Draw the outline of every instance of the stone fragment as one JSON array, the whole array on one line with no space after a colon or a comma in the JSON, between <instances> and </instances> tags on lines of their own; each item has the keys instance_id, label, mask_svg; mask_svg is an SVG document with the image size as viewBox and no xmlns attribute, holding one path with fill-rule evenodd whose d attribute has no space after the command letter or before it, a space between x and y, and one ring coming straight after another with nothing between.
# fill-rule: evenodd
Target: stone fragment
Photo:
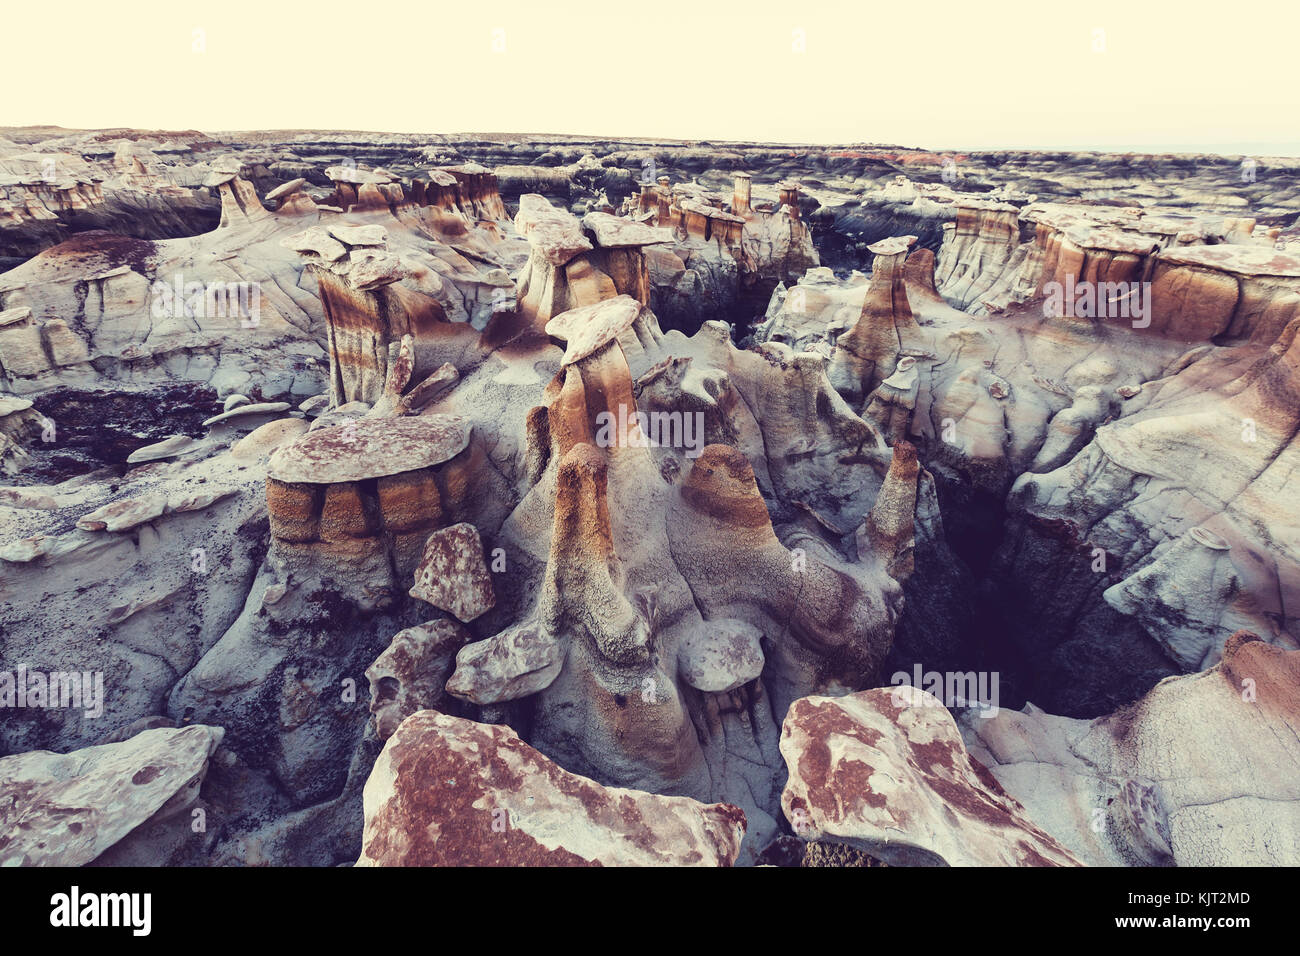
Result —
<instances>
[{"instance_id":1,"label":"stone fragment","mask_svg":"<svg viewBox=\"0 0 1300 956\"><path fill-rule=\"evenodd\" d=\"M483 546L477 529L470 523L460 523L439 530L429 535L410 595L452 614L462 622L472 621L495 605L491 575L483 559Z\"/></svg>"},{"instance_id":2,"label":"stone fragment","mask_svg":"<svg viewBox=\"0 0 1300 956\"><path fill-rule=\"evenodd\" d=\"M533 621L506 630L486 640L467 645L458 652L455 671L446 686L447 692L481 706L525 697L543 690L553 682L563 666L564 648L558 640Z\"/></svg>"},{"instance_id":3,"label":"stone fragment","mask_svg":"<svg viewBox=\"0 0 1300 956\"><path fill-rule=\"evenodd\" d=\"M729 692L761 676L764 662L761 644L762 633L752 625L740 620L717 619L703 622L703 626L690 632L684 639L679 651L678 668L683 680L698 690L715 693Z\"/></svg>"},{"instance_id":4,"label":"stone fragment","mask_svg":"<svg viewBox=\"0 0 1300 956\"><path fill-rule=\"evenodd\" d=\"M365 672L370 686L370 708L377 735L382 739L388 739L404 719L417 712L438 707L444 698L444 686L453 666L456 653L469 639L469 634L457 622L442 619L404 629L395 634L388 647Z\"/></svg>"}]
</instances>

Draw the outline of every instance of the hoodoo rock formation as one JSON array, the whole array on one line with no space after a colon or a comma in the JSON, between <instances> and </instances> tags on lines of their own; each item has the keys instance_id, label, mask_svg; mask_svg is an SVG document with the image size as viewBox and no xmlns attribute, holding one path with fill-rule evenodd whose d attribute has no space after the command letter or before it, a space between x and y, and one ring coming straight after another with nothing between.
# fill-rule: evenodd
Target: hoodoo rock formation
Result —
<instances>
[{"instance_id":1,"label":"hoodoo rock formation","mask_svg":"<svg viewBox=\"0 0 1300 956\"><path fill-rule=\"evenodd\" d=\"M941 156L917 150L327 134L63 136L0 141L0 800L0 864L750 865L788 859L958 865L1300 864L1297 726L1300 584L1300 238L1300 164L1274 161L1269 191L1234 181L1232 164L1071 154L968 154L955 178ZM222 825L191 830L196 809Z\"/></svg>"},{"instance_id":2,"label":"hoodoo rock formation","mask_svg":"<svg viewBox=\"0 0 1300 956\"><path fill-rule=\"evenodd\" d=\"M868 396L894 373L905 345L913 345L920 336L907 295L903 275L903 269L908 249L915 240L911 235L883 240L868 248L876 257L873 263L872 276L860 316L850 329L838 338L829 366L832 384L851 402ZM901 381L891 386L896 389L903 385Z\"/></svg>"}]
</instances>

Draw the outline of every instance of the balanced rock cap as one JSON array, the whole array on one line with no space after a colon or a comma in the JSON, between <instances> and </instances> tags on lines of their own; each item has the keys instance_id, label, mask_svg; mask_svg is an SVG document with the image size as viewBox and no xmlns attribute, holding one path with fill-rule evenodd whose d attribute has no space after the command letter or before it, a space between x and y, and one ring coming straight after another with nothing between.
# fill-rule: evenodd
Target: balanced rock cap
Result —
<instances>
[{"instance_id":1,"label":"balanced rock cap","mask_svg":"<svg viewBox=\"0 0 1300 956\"><path fill-rule=\"evenodd\" d=\"M556 266L564 265L581 252L589 251L594 247L585 235L578 219L566 211L555 208L546 198L538 194L522 194L519 201L519 208L514 220L517 230L528 240L533 251L545 261Z\"/></svg>"},{"instance_id":2,"label":"balanced rock cap","mask_svg":"<svg viewBox=\"0 0 1300 956\"><path fill-rule=\"evenodd\" d=\"M355 185L389 183L392 177L377 170L375 171L363 170L353 166L339 165L328 167L325 171L325 175L334 182L342 182Z\"/></svg>"},{"instance_id":3,"label":"balanced rock cap","mask_svg":"<svg viewBox=\"0 0 1300 956\"><path fill-rule=\"evenodd\" d=\"M280 239L280 245L293 251L301 253L313 253L328 262L336 261L347 255L347 247L332 236L322 227L314 226L294 235Z\"/></svg>"},{"instance_id":4,"label":"balanced rock cap","mask_svg":"<svg viewBox=\"0 0 1300 956\"><path fill-rule=\"evenodd\" d=\"M229 172L218 170L213 170L207 174L203 182L203 187L216 187L230 182L237 178L237 172Z\"/></svg>"},{"instance_id":5,"label":"balanced rock cap","mask_svg":"<svg viewBox=\"0 0 1300 956\"><path fill-rule=\"evenodd\" d=\"M868 251L875 255L895 255L905 252L916 241L917 237L909 235L907 236L889 237L867 246Z\"/></svg>"},{"instance_id":6,"label":"balanced rock cap","mask_svg":"<svg viewBox=\"0 0 1300 956\"><path fill-rule=\"evenodd\" d=\"M376 224L355 225L339 224L332 224L325 227L331 236L349 246L368 246L385 244L387 240L387 234L383 226Z\"/></svg>"},{"instance_id":7,"label":"balanced rock cap","mask_svg":"<svg viewBox=\"0 0 1300 956\"><path fill-rule=\"evenodd\" d=\"M282 198L294 193L307 184L306 178L296 178L273 189L266 194L265 199L271 201Z\"/></svg>"},{"instance_id":8,"label":"balanced rock cap","mask_svg":"<svg viewBox=\"0 0 1300 956\"><path fill-rule=\"evenodd\" d=\"M413 417L364 419L308 432L303 438L279 449L271 456L267 476L280 482L329 484L389 476L439 465L460 453L469 442L473 426L465 419L452 415L426 415Z\"/></svg>"},{"instance_id":9,"label":"balanced rock cap","mask_svg":"<svg viewBox=\"0 0 1300 956\"><path fill-rule=\"evenodd\" d=\"M914 368L916 359L908 355L899 360L894 373L881 383L886 386L903 391L908 391L918 378L918 371Z\"/></svg>"},{"instance_id":10,"label":"balanced rock cap","mask_svg":"<svg viewBox=\"0 0 1300 956\"><path fill-rule=\"evenodd\" d=\"M594 235L597 245L603 248L638 247L672 241L672 236L667 230L657 228L631 220L601 212L591 212L582 219L582 227Z\"/></svg>"},{"instance_id":11,"label":"balanced rock cap","mask_svg":"<svg viewBox=\"0 0 1300 956\"><path fill-rule=\"evenodd\" d=\"M644 308L639 301L628 295L619 296L565 312L548 321L545 330L548 335L566 342L568 346L561 367L568 366L593 354L634 324Z\"/></svg>"}]
</instances>

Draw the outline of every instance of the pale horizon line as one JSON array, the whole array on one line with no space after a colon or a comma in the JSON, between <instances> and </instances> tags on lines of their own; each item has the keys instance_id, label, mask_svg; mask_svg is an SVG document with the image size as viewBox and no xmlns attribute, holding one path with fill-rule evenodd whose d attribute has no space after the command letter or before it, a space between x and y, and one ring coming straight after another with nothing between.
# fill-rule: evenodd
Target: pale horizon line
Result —
<instances>
[{"instance_id":1,"label":"pale horizon line","mask_svg":"<svg viewBox=\"0 0 1300 956\"><path fill-rule=\"evenodd\" d=\"M955 146L910 145L898 142L858 140L780 140L755 137L739 138L704 136L685 137L633 134L484 130L437 131L351 128L341 129L310 127L255 126L237 128L163 127L116 125L97 127L68 126L49 123L0 126L0 135L11 131L32 133L43 130L59 131L65 134L127 132L163 135L197 133L219 138L260 133L339 135L356 134L422 137L515 138L540 142L544 140L642 143L730 145L784 147L895 149L918 152L978 154L1004 152L1029 153L1076 153L1150 155L1211 155L1228 159L1246 157L1300 158L1300 141L1145 144L1126 143L1110 145L1029 145Z\"/></svg>"}]
</instances>

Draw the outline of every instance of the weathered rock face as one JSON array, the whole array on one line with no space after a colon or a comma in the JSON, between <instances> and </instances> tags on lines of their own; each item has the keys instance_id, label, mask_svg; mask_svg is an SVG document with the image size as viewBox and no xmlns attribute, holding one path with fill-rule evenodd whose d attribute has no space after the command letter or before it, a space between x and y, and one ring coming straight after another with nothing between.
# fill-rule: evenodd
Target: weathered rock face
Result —
<instances>
[{"instance_id":1,"label":"weathered rock face","mask_svg":"<svg viewBox=\"0 0 1300 956\"><path fill-rule=\"evenodd\" d=\"M681 865L728 866L737 858L746 817L737 807L725 804L705 805L684 797L666 797L627 789L609 788L565 771L521 740L513 730L424 711L405 720L380 755L365 789L365 831L360 866L610 866Z\"/></svg>"},{"instance_id":2,"label":"weathered rock face","mask_svg":"<svg viewBox=\"0 0 1300 956\"><path fill-rule=\"evenodd\" d=\"M915 687L865 691L840 698L810 697L794 702L782 727L781 750L791 774L782 798L783 811L800 837L844 843L892 865L1014 866L1072 866L1080 863L1067 849L1036 825L1020 804L1008 795L984 767L969 756L951 715L938 699Z\"/></svg>"},{"instance_id":3,"label":"weathered rock face","mask_svg":"<svg viewBox=\"0 0 1300 956\"><path fill-rule=\"evenodd\" d=\"M263 281L270 273L257 270L242 274L229 265L229 256L195 263L188 239L152 243L104 233L82 233L0 276L0 298L8 321L0 328L0 384L9 391L32 396L59 386L91 386L106 382L156 383L170 378L209 383L224 393L245 386L256 372L270 395L313 394L323 377L315 362L324 354L311 335L319 311L307 295L298 300ZM263 259L261 269L289 269L288 262L275 251ZM231 245L256 244L247 229L232 229ZM79 316L74 328L62 316ZM297 286L295 274L285 285Z\"/></svg>"},{"instance_id":4,"label":"weathered rock face","mask_svg":"<svg viewBox=\"0 0 1300 956\"><path fill-rule=\"evenodd\" d=\"M756 314L777 283L793 281L819 262L810 231L800 219L798 184L782 184L777 202L752 203L752 177L739 173L731 197L686 183L672 185L668 177L661 178L657 186L644 185L640 196L629 198L623 210L637 219L672 231L673 248L647 250L651 295L649 303L668 327L693 330L709 319L728 319L738 312L746 321Z\"/></svg>"},{"instance_id":5,"label":"weathered rock face","mask_svg":"<svg viewBox=\"0 0 1300 956\"><path fill-rule=\"evenodd\" d=\"M541 195L529 194L522 196L515 224L521 234L528 238L532 252L519 281L519 314L538 329L563 312L595 305L605 299L626 295L649 305L651 293L650 276L646 250L672 241L668 232L599 212L590 213L580 222L573 216L554 207Z\"/></svg>"},{"instance_id":6,"label":"weathered rock face","mask_svg":"<svg viewBox=\"0 0 1300 956\"><path fill-rule=\"evenodd\" d=\"M877 425L891 443L903 442L912 429L912 419L920 387L920 374L916 367L916 357L905 355L898 359L893 374L882 380L868 396L862 416Z\"/></svg>"},{"instance_id":7,"label":"weathered rock face","mask_svg":"<svg viewBox=\"0 0 1300 956\"><path fill-rule=\"evenodd\" d=\"M1135 705L1091 722L1050 716L1033 707L964 721L964 733L973 753L989 767L994 777L1079 858L1092 865L1252 866L1289 864L1300 857L1300 751L1295 730L1300 720L1300 652L1280 650L1242 631L1229 639L1220 662L1203 673L1162 681Z\"/></svg>"},{"instance_id":8,"label":"weathered rock face","mask_svg":"<svg viewBox=\"0 0 1300 956\"><path fill-rule=\"evenodd\" d=\"M0 312L11 320L0 326L0 389L31 395L59 386L121 383L131 386L171 379L208 383L223 396L257 386L265 397L305 398L321 391L330 352L337 355L330 389L337 404L355 400L375 402L387 379L389 349L410 333L416 340L413 386L441 363L424 366L432 336L452 334L443 325L472 322L482 331L496 315L510 314L515 289L508 273L520 259L519 240L508 232L505 211L490 171L469 165L432 172L442 186L433 197L407 196L400 182L385 172L344 165L335 169L336 196L313 198L302 175L267 191L265 206L257 194L269 176L265 163L228 155L165 170L183 184L169 187L149 157L144 164L128 150L114 195L141 195L153 202L159 230L140 238L85 230L10 271L0 281ZM200 190L220 203L220 221L209 211L215 231L191 237L199 228L176 232L165 225L168 215Z\"/></svg>"},{"instance_id":9,"label":"weathered rock face","mask_svg":"<svg viewBox=\"0 0 1300 956\"><path fill-rule=\"evenodd\" d=\"M899 440L894 446L889 471L874 504L856 533L859 554L873 553L885 559L888 574L903 584L913 573L918 491L920 469L916 459L916 450L909 442Z\"/></svg>"},{"instance_id":10,"label":"weathered rock face","mask_svg":"<svg viewBox=\"0 0 1300 956\"><path fill-rule=\"evenodd\" d=\"M1082 155L950 157L909 150L617 145L346 133L121 147L72 133L32 154L82 156L75 184L17 183L34 204L0 230L39 255L0 275L0 469L19 485L0 489L0 671L102 673L104 710L26 707L3 712L0 752L69 751L187 722L224 729L195 804L223 822L199 836L154 815L95 855L96 863L339 863L359 857L365 780L384 790L383 858L459 862L771 862L782 855L830 865L889 857L881 802L910 813L891 862L1250 860L1213 843L1219 824L1272 861L1297 858L1285 835L1294 798L1279 779L1255 773L1248 801L1186 757L1206 720L1233 705L1223 692L1197 699L1201 721L1188 720L1166 691L1206 687L1244 660L1257 687L1284 686L1300 603L1294 486L1300 280L1293 227L1299 166L1278 166L1267 187L1235 189L1219 160L1129 165ZM851 712L861 694L915 668L1002 674L1002 714L980 718L991 754L1023 732L1071 774L1067 796L1049 807L1022 786L1019 755L988 759L1019 806L964 757L942 710L917 703ZM825 833L807 848L784 810L781 728L810 723L829 706L865 734L790 732L801 757L829 752L824 782L801 797L826 804ZM1219 722L1243 754L1288 771L1294 755L1257 742L1294 728L1260 698L1249 720ZM1106 844L1058 819L1088 815L1097 793L1116 797ZM465 793L427 792L423 759L471 769ZM60 234L129 207L157 221L110 233ZM526 820L516 842L482 815L487 792ZM1056 754L1079 728L1119 743L1090 747L1084 769ZM421 812L478 801L430 841ZM1030 699L1054 712L1096 719L1147 694L1142 705L1095 724L1012 709ZM417 769L370 770L388 737ZM197 197L210 229L171 230ZM850 750L870 751L872 790L859 786ZM1199 678L1153 685L1165 676L1207 668ZM625 806L650 822L628 830Z\"/></svg>"},{"instance_id":11,"label":"weathered rock face","mask_svg":"<svg viewBox=\"0 0 1300 956\"><path fill-rule=\"evenodd\" d=\"M194 726L145 730L125 741L87 748L67 755L39 752L0 757L0 866L78 866L91 862L139 826L170 820L176 830L190 831L189 808L197 798L209 760L224 735L220 727Z\"/></svg>"},{"instance_id":12,"label":"weathered rock face","mask_svg":"<svg viewBox=\"0 0 1300 956\"><path fill-rule=\"evenodd\" d=\"M530 742L562 765L607 784L740 802L760 836L747 859L775 833L778 764L767 695L774 694L777 708L813 689L868 680L887 649L899 588L874 553L856 555L827 532L832 522L859 523L888 467L872 429L850 414L814 365L787 367L760 354L738 352L719 329L707 328L692 339L660 330L651 311L625 294L565 313L548 323L547 332L567 345L556 374L527 418L527 444L517 450L522 494L501 526L477 523L486 551L491 537L509 576L492 576L497 605L472 621L479 638L460 650L446 691L458 700L502 714L530 712ZM480 372L465 379L441 406L486 422ZM762 488L780 500L803 497L783 518L805 520L822 509L827 525L773 527ZM739 558L735 580L719 579L715 569ZM794 398L809 382L821 397L815 403ZM833 478L830 463L856 457ZM800 449L787 459L771 449ZM434 602L456 614L450 600Z\"/></svg>"},{"instance_id":13,"label":"weathered rock face","mask_svg":"<svg viewBox=\"0 0 1300 956\"><path fill-rule=\"evenodd\" d=\"M25 149L0 138L0 258L33 256L66 238L70 231L106 230L144 240L193 235L213 227L218 221L218 204L208 190L199 188L202 175L186 167L183 171L163 161L168 152L188 152L190 146L173 142L153 148L121 139L116 147L67 144L57 148Z\"/></svg>"},{"instance_id":14,"label":"weathered rock face","mask_svg":"<svg viewBox=\"0 0 1300 956\"><path fill-rule=\"evenodd\" d=\"M0 523L5 529L0 549L4 585L0 602L0 673L23 665L31 672L75 672L101 675L103 692L97 706L5 709L0 724L0 751L82 748L144 716L157 715L169 689L217 640L245 602L248 583L262 558L265 515L264 459L235 457L227 445L239 434L260 431L238 419L218 426L225 431L225 442L199 438L167 460L153 461L110 478L94 473L54 485L35 485L0 499Z\"/></svg>"},{"instance_id":15,"label":"weathered rock face","mask_svg":"<svg viewBox=\"0 0 1300 956\"><path fill-rule=\"evenodd\" d=\"M780 183L778 201L757 210L749 206L750 187L738 186L743 210L736 208L733 196L732 213L746 219L741 238L744 282L753 285L796 280L809 269L819 265L818 255L813 245L811 231L803 222L800 212L800 186L796 182Z\"/></svg>"},{"instance_id":16,"label":"weathered rock face","mask_svg":"<svg viewBox=\"0 0 1300 956\"><path fill-rule=\"evenodd\" d=\"M729 552L743 578L765 581L763 594L755 597L758 609L775 619L788 621L789 639L771 644L769 680L780 711L794 697L810 693L820 686L853 686L870 680L889 645L887 634L898 600L897 586L880 578L877 554L865 550L861 556L872 572L843 561L817 545L816 539L795 538L790 544L803 545L791 551L777 539L747 462L728 446L710 446L692 468L682 489L684 527L706 529L709 533L696 541L679 530L675 544L683 553L702 552L684 568L699 603L707 609L726 607L741 598L737 584L693 576L696 568L711 568Z\"/></svg>"},{"instance_id":17,"label":"weathered rock face","mask_svg":"<svg viewBox=\"0 0 1300 956\"><path fill-rule=\"evenodd\" d=\"M507 219L507 213L499 191L497 176L489 169L477 163L466 163L459 165L430 170L427 181L417 178L412 184L411 200L417 205L435 207L451 212L458 213L470 221L487 220L501 221Z\"/></svg>"},{"instance_id":18,"label":"weathered rock face","mask_svg":"<svg viewBox=\"0 0 1300 956\"><path fill-rule=\"evenodd\" d=\"M814 351L828 357L832 354L837 337L855 324L862 312L864 296L869 284L869 277L855 271L847 282L839 281L831 269L818 267L808 270L797 284L789 288L781 282L774 290L762 323L755 330L754 337L757 342L779 342L799 352Z\"/></svg>"},{"instance_id":19,"label":"weathered rock face","mask_svg":"<svg viewBox=\"0 0 1300 956\"><path fill-rule=\"evenodd\" d=\"M1043 588L1043 560L1060 547L1035 530L1046 519L1068 529L1089 528L1085 547L1075 546L1074 568L1097 566L1089 574L1088 601L1102 613L1117 611L1137 623L1181 670L1194 670L1215 664L1227 635L1246 627L1272 643L1294 649L1296 625L1286 608L1300 571L1293 515L1282 490L1295 453L1292 394L1297 387L1294 336L1299 324L1294 322L1267 351L1248 344L1224 351L1204 350L1172 364L1125 402L1123 416L1099 427L1074 456L1054 470L1022 476L1012 489L1011 504L1024 517L1016 552L1005 553L1012 571L1026 564L1041 568L1024 579L1027 587ZM1209 457L1220 463L1191 489L1185 482ZM1078 596L1067 606L1080 607Z\"/></svg>"},{"instance_id":20,"label":"weathered rock face","mask_svg":"<svg viewBox=\"0 0 1300 956\"><path fill-rule=\"evenodd\" d=\"M1010 288L1019 267L1023 265L1030 250L1020 245L1020 227L1017 220L1018 208L1008 203L965 200L957 207L955 219L948 227L935 269L934 284L947 301L956 308L967 310L978 305L983 297L999 293L1004 285ZM1015 292L1028 291L1017 287Z\"/></svg>"},{"instance_id":21,"label":"weathered rock face","mask_svg":"<svg viewBox=\"0 0 1300 956\"><path fill-rule=\"evenodd\" d=\"M316 277L327 324L327 341L331 359L330 398L335 406L361 401L375 406L386 400L390 411L410 386L413 392L440 369L448 341L459 331L449 315L452 306L460 310L465 321L462 303L446 301L445 285L422 263L388 251L384 227L372 224L363 226L345 225L311 228L283 241L286 246L309 258L308 270ZM473 306L475 327L482 329L500 309L495 305L484 315L482 307ZM468 283L500 289L499 277L468 275L463 280ZM468 272L468 260L457 256ZM410 278L412 285L398 284ZM490 277L498 282L490 287Z\"/></svg>"},{"instance_id":22,"label":"weathered rock face","mask_svg":"<svg viewBox=\"0 0 1300 956\"><path fill-rule=\"evenodd\" d=\"M1054 305L1060 315L1098 322L1119 321L1183 342L1200 343L1219 337L1275 339L1300 308L1295 279L1300 278L1300 265L1268 236L1254 237L1255 222L1234 217L1176 214L1134 208L1033 203L1020 208L1010 203L962 200L936 266L935 284L948 303L976 314L994 313L1037 296L1047 296L1051 284L1095 292L1098 300L1090 304L1079 299ZM1128 299L1129 283L1147 283L1149 299L1139 302Z\"/></svg>"},{"instance_id":23,"label":"weathered rock face","mask_svg":"<svg viewBox=\"0 0 1300 956\"><path fill-rule=\"evenodd\" d=\"M1012 659L1013 685L1055 711L1096 715L1132 699L1164 675L1213 665L1224 639L1237 628L1249 628L1282 647L1296 647L1284 600L1300 568L1289 531L1263 533L1258 515L1288 530L1294 521L1275 491L1291 452L1294 327L1274 325L1275 305L1300 294L1300 280L1278 276L1253 325L1235 320L1236 337L1223 338L1221 320L1197 333L1216 337L1193 348L1160 322L1160 303L1154 258L1126 273L1112 256L1161 249L1175 260L1243 264L1267 256L1270 271L1285 274L1287 255L1257 244L1197 245L1198 240L1226 234L1211 218L1145 216L1118 208L1077 206L1028 208L1024 217L1066 229L1078 249L1109 250L1109 261L1038 244L1045 231L1026 242L1026 297L1055 282L1097 292L1104 283L1138 282L1131 316L1043 315L1037 298L978 323L933 295L919 259L900 273L915 318L908 348L888 334L878 354L898 357L898 368L867 395L863 414L892 443L910 441L938 480L949 536L972 566L991 565L992 592L975 625ZM845 297L862 294L860 283L813 276L775 298L771 315L756 337L762 342L781 336L816 351L840 323ZM864 362L846 350L836 350L830 370L843 395L855 395ZM990 254L963 252L962 222L940 257L940 270L956 256L983 263ZM1207 458L1220 462L1192 491L1179 477L1203 471ZM1181 568L1193 556L1220 555L1200 572ZM1015 210L976 208L980 216L1008 217ZM845 337L866 337L861 323ZM805 311L796 321L792 300ZM1241 506L1234 496L1251 489Z\"/></svg>"}]
</instances>

